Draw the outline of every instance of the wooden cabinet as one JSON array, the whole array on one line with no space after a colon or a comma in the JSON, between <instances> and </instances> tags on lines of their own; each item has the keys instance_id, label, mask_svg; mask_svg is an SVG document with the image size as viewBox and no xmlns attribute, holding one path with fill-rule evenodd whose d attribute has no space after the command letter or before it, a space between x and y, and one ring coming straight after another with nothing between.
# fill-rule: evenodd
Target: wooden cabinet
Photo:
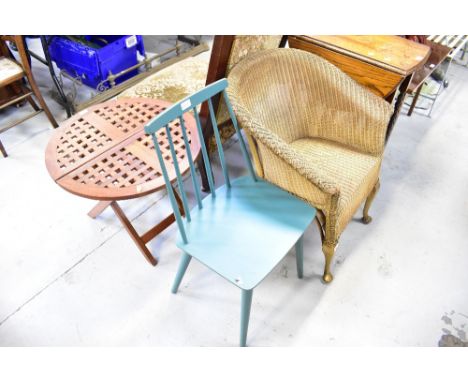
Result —
<instances>
[{"instance_id":1,"label":"wooden cabinet","mask_svg":"<svg viewBox=\"0 0 468 382\"><path fill-rule=\"evenodd\" d=\"M332 35L328 36L308 35L288 36L289 47L308 51L324 58L338 67L359 83L367 88L372 92L392 103L398 93L394 108L394 113L390 121L387 133L387 140L395 123L414 72L421 68L427 60L431 51L429 47L397 36L385 35Z\"/></svg>"},{"instance_id":2,"label":"wooden cabinet","mask_svg":"<svg viewBox=\"0 0 468 382\"><path fill-rule=\"evenodd\" d=\"M398 86L404 79L422 66L429 56L430 48L424 45L413 42L397 36L368 35L352 36L326 36L303 35L289 37L289 46L293 48L302 49L321 56L331 62L374 93L384 98L391 98Z\"/></svg>"}]
</instances>

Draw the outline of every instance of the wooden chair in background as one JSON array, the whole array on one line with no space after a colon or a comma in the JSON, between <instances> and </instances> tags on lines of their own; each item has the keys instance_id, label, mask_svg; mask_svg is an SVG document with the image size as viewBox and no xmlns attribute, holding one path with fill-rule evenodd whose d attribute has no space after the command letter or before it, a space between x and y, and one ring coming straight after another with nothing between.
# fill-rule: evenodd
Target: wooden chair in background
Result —
<instances>
[{"instance_id":1,"label":"wooden chair in background","mask_svg":"<svg viewBox=\"0 0 468 382\"><path fill-rule=\"evenodd\" d=\"M42 112L45 112L50 122L54 128L59 126L46 104L34 79L31 69L30 63L26 52L24 38L23 36L4 36L0 36L0 89L2 89L2 98L0 102L0 110L7 108L9 106L20 103L27 100L34 110L34 111L26 116L5 126L0 126L0 133L1 133L31 118ZM16 61L9 50L6 41L14 42L18 50L20 62ZM8 154L0 140L0 150L5 158ZM40 108L32 97L34 94L40 106ZM26 79L29 87L25 86Z\"/></svg>"}]
</instances>

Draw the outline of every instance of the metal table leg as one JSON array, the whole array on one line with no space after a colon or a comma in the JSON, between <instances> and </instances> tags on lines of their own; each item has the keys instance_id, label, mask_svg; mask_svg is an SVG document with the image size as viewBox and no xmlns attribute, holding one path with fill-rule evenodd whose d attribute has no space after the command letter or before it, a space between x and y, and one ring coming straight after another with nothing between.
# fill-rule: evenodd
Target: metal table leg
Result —
<instances>
[{"instance_id":1,"label":"metal table leg","mask_svg":"<svg viewBox=\"0 0 468 382\"><path fill-rule=\"evenodd\" d=\"M48 66L50 74L57 90L63 102L63 106L64 106L68 117L70 117L75 113L74 104L70 103L64 92L62 87L55 73L49 52L49 46L48 41L46 36L42 35L40 37L43 50L47 66Z\"/></svg>"}]
</instances>

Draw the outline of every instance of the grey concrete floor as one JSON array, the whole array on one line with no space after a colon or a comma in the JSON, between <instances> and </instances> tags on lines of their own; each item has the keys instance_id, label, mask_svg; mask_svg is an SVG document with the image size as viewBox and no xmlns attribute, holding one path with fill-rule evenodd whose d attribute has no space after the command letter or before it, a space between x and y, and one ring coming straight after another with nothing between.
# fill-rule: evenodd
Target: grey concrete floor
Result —
<instances>
[{"instance_id":1,"label":"grey concrete floor","mask_svg":"<svg viewBox=\"0 0 468 382\"><path fill-rule=\"evenodd\" d=\"M303 280L296 279L294 253L290 252L255 291L249 331L249 346L436 346L444 334L466 342L468 318L468 149L468 69L453 64L450 71L451 84L438 100L430 119L418 111L410 118L402 113L386 149L381 176L381 188L370 211L375 220L367 227L359 222L360 211L343 234L333 267L335 279L329 286L322 283L323 258L317 229L313 224L305 234L305 276ZM44 151L53 131L42 114L0 135L10 156L0 162L0 346L54 345L79 346L108 345L192 346L235 346L238 342L240 296L238 289L197 263L192 261L178 295L171 295L170 289L181 255L175 246L176 230L174 226L148 244L160 261L155 269L147 264L110 209L94 220L86 215L95 202L69 194L54 183L44 166ZM153 225L170 210L165 193L161 192L140 199L123 202L122 206L140 232ZM33 71L49 105L59 122L65 119L65 112L51 97L51 83L46 69L36 64ZM236 141L228 144L227 155L236 175L245 172ZM28 112L27 106L0 114L1 124ZM221 170L216 165L218 182Z\"/></svg>"}]
</instances>

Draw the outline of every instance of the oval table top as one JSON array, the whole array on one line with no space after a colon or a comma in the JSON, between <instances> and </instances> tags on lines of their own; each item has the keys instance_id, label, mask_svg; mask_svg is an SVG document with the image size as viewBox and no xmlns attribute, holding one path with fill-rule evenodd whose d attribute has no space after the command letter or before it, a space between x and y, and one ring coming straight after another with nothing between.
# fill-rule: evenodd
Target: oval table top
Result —
<instances>
[{"instance_id":1,"label":"oval table top","mask_svg":"<svg viewBox=\"0 0 468 382\"><path fill-rule=\"evenodd\" d=\"M157 191L165 186L151 136L145 134L144 127L148 122L172 104L161 100L141 98L122 98L92 106L78 113L61 124L56 130L49 142L46 151L46 165L49 173L56 183L71 193L87 198L99 200L118 200L135 198ZM172 122L170 126L171 134L179 161L180 171L184 173L189 170L189 165L179 123ZM190 113L185 113L184 118L193 158L197 158L200 151L200 145L195 120ZM161 129L157 135L168 170L169 176L172 180L176 178L165 131Z\"/></svg>"}]
</instances>

